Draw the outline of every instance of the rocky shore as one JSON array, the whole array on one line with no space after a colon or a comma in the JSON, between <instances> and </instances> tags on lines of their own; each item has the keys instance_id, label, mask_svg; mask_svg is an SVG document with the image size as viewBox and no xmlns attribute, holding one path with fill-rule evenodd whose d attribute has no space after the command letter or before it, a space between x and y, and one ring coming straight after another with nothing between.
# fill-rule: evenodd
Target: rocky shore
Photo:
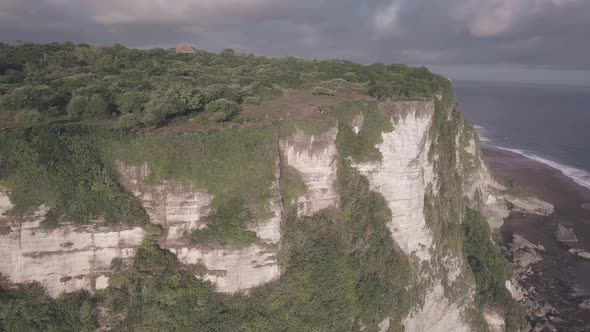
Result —
<instances>
[{"instance_id":1,"label":"rocky shore","mask_svg":"<svg viewBox=\"0 0 590 332\"><path fill-rule=\"evenodd\" d=\"M513 278L506 283L514 298L521 302L527 311L527 318L533 331L590 331L590 209L590 190L580 186L557 170L517 154L484 145L483 152L491 171L497 176L504 179L514 187L531 193L541 199L554 205L555 209L550 215L527 213L525 209L513 208L500 229L501 249L513 266Z\"/></svg>"}]
</instances>

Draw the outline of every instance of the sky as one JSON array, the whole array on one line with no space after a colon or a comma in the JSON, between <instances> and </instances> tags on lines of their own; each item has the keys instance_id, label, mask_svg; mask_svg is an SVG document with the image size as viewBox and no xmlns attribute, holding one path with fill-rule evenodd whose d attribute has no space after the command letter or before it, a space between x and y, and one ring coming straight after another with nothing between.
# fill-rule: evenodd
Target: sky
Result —
<instances>
[{"instance_id":1,"label":"sky","mask_svg":"<svg viewBox=\"0 0 590 332\"><path fill-rule=\"evenodd\" d=\"M590 0L278 0L0 0L0 41L55 42L68 41L104 45L120 43L129 47L174 47L183 42L189 42L197 48L215 51L230 48L240 52L271 56L294 56L312 59L338 58L356 61L367 64L376 62L424 65L453 79L460 79L590 85Z\"/></svg>"}]
</instances>

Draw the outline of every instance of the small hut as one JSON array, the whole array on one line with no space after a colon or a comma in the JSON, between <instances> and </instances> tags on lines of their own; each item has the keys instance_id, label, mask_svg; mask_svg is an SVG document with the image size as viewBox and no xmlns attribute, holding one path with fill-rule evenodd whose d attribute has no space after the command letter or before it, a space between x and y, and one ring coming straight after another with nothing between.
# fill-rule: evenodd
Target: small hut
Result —
<instances>
[{"instance_id":1,"label":"small hut","mask_svg":"<svg viewBox=\"0 0 590 332\"><path fill-rule=\"evenodd\" d=\"M187 43L185 43L176 48L176 53L193 54L197 53L196 52L196 50L191 46Z\"/></svg>"}]
</instances>

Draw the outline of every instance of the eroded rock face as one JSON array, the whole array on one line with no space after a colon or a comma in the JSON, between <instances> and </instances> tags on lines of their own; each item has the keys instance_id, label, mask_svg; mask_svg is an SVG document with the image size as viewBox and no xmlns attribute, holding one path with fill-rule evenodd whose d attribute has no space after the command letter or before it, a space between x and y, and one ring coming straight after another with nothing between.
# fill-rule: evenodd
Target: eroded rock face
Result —
<instances>
[{"instance_id":1,"label":"eroded rock face","mask_svg":"<svg viewBox=\"0 0 590 332\"><path fill-rule=\"evenodd\" d=\"M578 240L575 234L572 229L568 228L561 224L558 224L555 230L555 237L559 242L566 243L573 243L578 242Z\"/></svg>"},{"instance_id":2,"label":"eroded rock face","mask_svg":"<svg viewBox=\"0 0 590 332\"><path fill-rule=\"evenodd\" d=\"M424 304L413 312L407 317L402 320L402 324L407 332L436 331L449 331L468 332L472 329L463 321L463 308L459 305L455 303L451 303L444 295L444 288L438 284L430 290L424 300Z\"/></svg>"},{"instance_id":3,"label":"eroded rock face","mask_svg":"<svg viewBox=\"0 0 590 332\"><path fill-rule=\"evenodd\" d=\"M514 234L513 239L508 252L509 257L516 268L517 272L521 271L526 271L529 266L538 262L542 260L541 253L545 250L542 246L533 244L520 235Z\"/></svg>"},{"instance_id":4,"label":"eroded rock face","mask_svg":"<svg viewBox=\"0 0 590 332\"><path fill-rule=\"evenodd\" d=\"M164 182L157 184L147 184L146 182L151 173L147 165L139 166L130 166L118 161L116 164L123 186L138 198L149 216L152 223L162 226L167 231L166 242L171 244L182 239L183 235L196 229L203 229L206 225L206 219L210 214L210 205L212 198L207 192L187 185L169 182Z\"/></svg>"},{"instance_id":5,"label":"eroded rock face","mask_svg":"<svg viewBox=\"0 0 590 332\"><path fill-rule=\"evenodd\" d=\"M496 312L490 310L486 310L483 314L486 322L489 328L490 332L504 332L506 329L505 319L499 314Z\"/></svg>"},{"instance_id":6,"label":"eroded rock face","mask_svg":"<svg viewBox=\"0 0 590 332\"><path fill-rule=\"evenodd\" d=\"M298 131L288 138L281 140L280 144L284 162L288 165L293 167L299 171L307 188L306 194L298 198L297 203L297 210L298 216L310 216L323 209L330 207L337 207L339 204L339 197L335 189L335 185L337 173L337 160L336 137L338 132L337 128L332 128L319 135L307 135L302 131Z\"/></svg>"},{"instance_id":7,"label":"eroded rock face","mask_svg":"<svg viewBox=\"0 0 590 332\"><path fill-rule=\"evenodd\" d=\"M590 260L590 253L584 250L580 249L576 249L572 248L573 249L569 249L569 253L575 256L585 259Z\"/></svg>"},{"instance_id":8,"label":"eroded rock face","mask_svg":"<svg viewBox=\"0 0 590 332\"><path fill-rule=\"evenodd\" d=\"M201 264L205 266L207 270L203 272L202 278L215 284L218 291L231 293L252 288L268 282L277 278L280 274L280 269L276 260L277 251L266 249L257 245L252 245L244 248L237 248L233 250L229 248L213 249L207 249L192 247L171 248L170 250L175 253L180 261L186 264Z\"/></svg>"},{"instance_id":9,"label":"eroded rock face","mask_svg":"<svg viewBox=\"0 0 590 332\"><path fill-rule=\"evenodd\" d=\"M165 242L160 245L174 253L181 263L198 265L204 269L195 276L212 282L218 291L231 293L249 289L274 280L280 276L280 269L276 257L281 238L282 204L278 179L273 182L269 204L271 216L268 220L252 221L248 228L256 233L260 242L275 245L267 248L261 244L254 244L242 247L213 247L188 244L184 236L195 229L205 228L212 210L210 206L213 197L203 190L169 181L155 184L145 183L150 173L147 166L135 166L117 162L117 166L123 185L135 195L146 209L153 223L162 225L167 234ZM278 159L275 166L275 177L279 176Z\"/></svg>"},{"instance_id":10,"label":"eroded rock face","mask_svg":"<svg viewBox=\"0 0 590 332\"><path fill-rule=\"evenodd\" d=\"M428 151L429 147L428 134L434 112L434 104L430 102L392 102L381 105L382 111L390 115L395 128L392 132L382 133L382 143L377 146L382 155L382 161L352 165L370 180L371 189L382 194L387 202L392 214L392 218L388 226L394 240L407 255L415 255L422 260L430 260L430 250L434 241L430 231L427 227L424 215L424 197L432 167L428 161Z\"/></svg>"},{"instance_id":11,"label":"eroded rock face","mask_svg":"<svg viewBox=\"0 0 590 332\"><path fill-rule=\"evenodd\" d=\"M107 287L109 277L113 271L111 262L116 258L126 261L131 259L142 242L146 232L141 228L65 225L52 230L46 230L40 227L40 223L49 209L42 207L33 214L17 218L2 216L11 206L5 191L0 191L0 223L9 227L9 232L0 236L0 273L7 276L10 281L16 283L38 282L46 288L50 296L57 297L61 294L81 290L93 291Z\"/></svg>"},{"instance_id":12,"label":"eroded rock face","mask_svg":"<svg viewBox=\"0 0 590 332\"><path fill-rule=\"evenodd\" d=\"M424 199L428 185L433 183L433 191L436 196L436 179L432 165L429 161L428 156L431 144L429 134L435 110L435 103L427 101L389 101L379 105L380 111L390 116L394 131L382 133L382 143L376 146L381 153L383 160L351 165L368 178L372 190L382 194L387 202L392 214L388 227L393 239L406 255L414 257L414 270L419 271L425 265L445 272L449 282L454 283L463 272L464 267L460 258L447 257L440 267L433 259L431 250L435 250L433 236L426 223L424 212ZM429 285L421 302L401 321L406 331L470 331L463 318L466 304L470 302L471 294L462 294L466 297L460 301L452 302L446 296L441 281L433 277L434 281ZM425 279L428 272L418 272Z\"/></svg>"}]
</instances>

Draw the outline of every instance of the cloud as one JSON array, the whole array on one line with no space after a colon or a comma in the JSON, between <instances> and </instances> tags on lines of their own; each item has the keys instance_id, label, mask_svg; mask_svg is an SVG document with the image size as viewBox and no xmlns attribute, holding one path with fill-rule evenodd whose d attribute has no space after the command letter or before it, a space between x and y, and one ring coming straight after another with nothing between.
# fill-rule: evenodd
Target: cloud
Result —
<instances>
[{"instance_id":1,"label":"cloud","mask_svg":"<svg viewBox=\"0 0 590 332\"><path fill-rule=\"evenodd\" d=\"M92 18L95 22L108 25L113 24L158 24L181 25L220 25L233 24L247 21L252 18L259 18L265 16L281 16L297 6L297 2L279 2L271 0L179 0L175 1L159 0L103 0L92 2L91 7L93 13Z\"/></svg>"},{"instance_id":2,"label":"cloud","mask_svg":"<svg viewBox=\"0 0 590 332\"><path fill-rule=\"evenodd\" d=\"M392 34L393 33L400 28L399 24L400 2L394 2L384 8L379 8L373 17L373 23L376 35L377 38Z\"/></svg>"},{"instance_id":3,"label":"cloud","mask_svg":"<svg viewBox=\"0 0 590 332\"><path fill-rule=\"evenodd\" d=\"M244 52L251 52L274 56L292 55L310 58L345 58L366 63L379 61L391 63L428 64L444 66L518 66L530 68L571 69L590 70L590 46L585 35L590 29L590 1L584 0L282 0L0 0L0 40L7 41L24 40L44 42L65 41L110 44L117 42L133 47L160 46L170 47L185 41L193 43L199 48L218 50L228 47Z\"/></svg>"}]
</instances>

